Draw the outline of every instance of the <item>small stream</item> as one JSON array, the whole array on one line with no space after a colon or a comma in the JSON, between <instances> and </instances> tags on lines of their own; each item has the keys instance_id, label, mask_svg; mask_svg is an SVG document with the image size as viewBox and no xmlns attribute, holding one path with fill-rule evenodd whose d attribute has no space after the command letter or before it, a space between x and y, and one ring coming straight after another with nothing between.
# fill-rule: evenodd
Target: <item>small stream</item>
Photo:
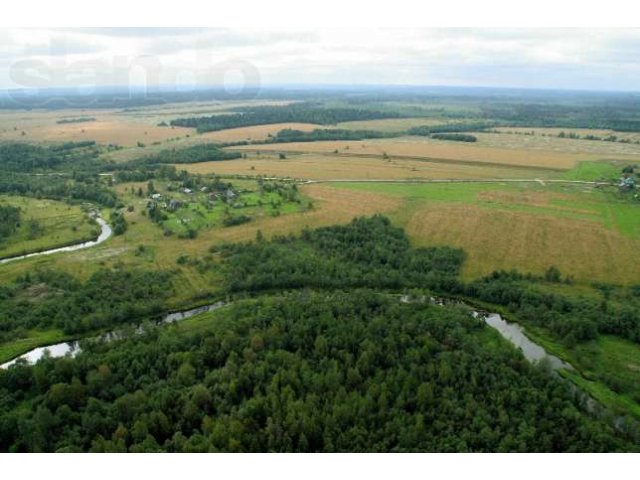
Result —
<instances>
[{"instance_id":1,"label":"small stream","mask_svg":"<svg viewBox=\"0 0 640 480\"><path fill-rule=\"evenodd\" d=\"M93 217L101 227L101 232L98 237L94 240L58 248L11 257L0 260L0 264L3 264L32 257L63 252L70 252L88 248L95 246L107 240L112 234L112 230L105 220L95 213Z\"/></svg>"}]
</instances>

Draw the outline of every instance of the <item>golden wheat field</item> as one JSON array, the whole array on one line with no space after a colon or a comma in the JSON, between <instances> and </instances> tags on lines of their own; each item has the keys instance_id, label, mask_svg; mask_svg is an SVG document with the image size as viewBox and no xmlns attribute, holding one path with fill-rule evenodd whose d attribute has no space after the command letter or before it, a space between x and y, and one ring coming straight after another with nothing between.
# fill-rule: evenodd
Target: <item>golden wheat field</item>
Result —
<instances>
[{"instance_id":1,"label":"golden wheat field","mask_svg":"<svg viewBox=\"0 0 640 480\"><path fill-rule=\"evenodd\" d=\"M437 161L450 161L463 163L503 165L507 166L561 170L569 169L576 165L578 161L592 159L590 157L572 153L545 151L531 151L524 149L497 148L442 141L417 139L412 136L393 139L354 141L338 141L304 142L270 145L233 147L234 150L245 151L316 153L331 154L338 154L348 156L358 156L399 157Z\"/></svg>"}]
</instances>

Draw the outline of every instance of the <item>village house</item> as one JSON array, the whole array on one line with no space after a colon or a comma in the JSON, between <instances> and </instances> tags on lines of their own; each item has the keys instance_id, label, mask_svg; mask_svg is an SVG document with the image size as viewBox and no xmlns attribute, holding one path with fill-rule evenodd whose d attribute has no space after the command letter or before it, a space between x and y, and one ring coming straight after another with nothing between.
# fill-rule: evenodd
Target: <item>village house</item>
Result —
<instances>
[{"instance_id":1,"label":"village house","mask_svg":"<svg viewBox=\"0 0 640 480\"><path fill-rule=\"evenodd\" d=\"M618 185L621 190L631 190L635 189L635 181L632 176L625 175L625 176L621 178L619 183Z\"/></svg>"},{"instance_id":2,"label":"village house","mask_svg":"<svg viewBox=\"0 0 640 480\"><path fill-rule=\"evenodd\" d=\"M177 200L173 199L171 200L170 201L168 207L171 210L175 210L181 207L183 203Z\"/></svg>"},{"instance_id":3,"label":"village house","mask_svg":"<svg viewBox=\"0 0 640 480\"><path fill-rule=\"evenodd\" d=\"M234 199L237 195L230 187L225 193L226 199L228 202Z\"/></svg>"}]
</instances>

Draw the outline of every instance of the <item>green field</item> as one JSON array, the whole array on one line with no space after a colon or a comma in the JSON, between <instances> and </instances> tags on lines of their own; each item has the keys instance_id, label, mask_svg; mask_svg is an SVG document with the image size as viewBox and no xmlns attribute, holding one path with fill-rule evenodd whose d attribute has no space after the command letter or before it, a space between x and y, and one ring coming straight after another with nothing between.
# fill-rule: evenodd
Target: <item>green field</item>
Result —
<instances>
[{"instance_id":1,"label":"green field","mask_svg":"<svg viewBox=\"0 0 640 480\"><path fill-rule=\"evenodd\" d=\"M81 207L52 200L13 196L0 195L0 205L8 205L19 207L21 212L21 224L17 231L10 237L0 241L0 258L49 249L94 239L99 234L99 227L90 221L87 214Z\"/></svg>"}]
</instances>

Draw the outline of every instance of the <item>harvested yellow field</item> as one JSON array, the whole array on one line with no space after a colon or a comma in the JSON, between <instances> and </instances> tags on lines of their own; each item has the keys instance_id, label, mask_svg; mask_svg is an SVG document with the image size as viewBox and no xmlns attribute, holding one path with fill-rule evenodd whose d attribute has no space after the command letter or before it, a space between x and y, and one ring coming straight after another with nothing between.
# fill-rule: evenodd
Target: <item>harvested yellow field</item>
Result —
<instances>
[{"instance_id":1,"label":"harvested yellow field","mask_svg":"<svg viewBox=\"0 0 640 480\"><path fill-rule=\"evenodd\" d=\"M286 159L279 159L276 155L248 153L248 158L222 162L208 162L193 164L182 164L176 167L192 173L214 173L222 175L263 175L277 177L288 177L318 180L343 179L479 179L502 178L544 178L549 171L515 169L507 167L411 160L392 158L386 160L381 158L309 154L287 154Z\"/></svg>"},{"instance_id":2,"label":"harvested yellow field","mask_svg":"<svg viewBox=\"0 0 640 480\"><path fill-rule=\"evenodd\" d=\"M522 134L534 132L535 135L539 135L556 136L562 132L566 134L574 133L583 137L589 135L604 137L611 135L615 135L618 139L628 139L632 141L640 140L640 133L634 132L619 132L608 129L565 128L538 128L516 127L500 127L495 129L497 131L509 134Z\"/></svg>"},{"instance_id":3,"label":"harvested yellow field","mask_svg":"<svg viewBox=\"0 0 640 480\"><path fill-rule=\"evenodd\" d=\"M553 136L508 134L486 133L473 133L479 139L475 145L492 148L503 148L516 150L521 149L533 152L554 152L581 155L588 160L596 160L600 158L626 158L637 161L640 157L640 144L600 141L593 141L581 139L559 138L554 134ZM590 134L597 134L590 130ZM640 138L637 134L630 134ZM623 134L617 134L620 138Z\"/></svg>"},{"instance_id":4,"label":"harvested yellow field","mask_svg":"<svg viewBox=\"0 0 640 480\"><path fill-rule=\"evenodd\" d=\"M51 143L56 142L79 141L93 140L101 144L115 144L126 147L134 147L140 142L146 145L156 142L163 142L169 139L183 136L194 133L196 129L160 127L155 124L141 122L121 114L89 111L75 112L64 111L55 115L49 112L45 115L40 113L31 115L27 113L20 115L0 115L0 140L10 140ZM61 119L86 117L95 118L95 121L59 124L55 122Z\"/></svg>"},{"instance_id":5,"label":"harvested yellow field","mask_svg":"<svg viewBox=\"0 0 640 480\"><path fill-rule=\"evenodd\" d=\"M125 147L136 147L139 141L148 146L153 143L179 139L185 139L187 135L193 137L196 129L177 127L158 127L159 122L169 123L172 119L179 117L202 116L227 113L228 109L268 105L275 106L293 103L289 101L253 100L255 101L226 101L192 102L140 107L125 110L117 109L85 109L73 108L57 110L34 109L29 111L17 110L8 110L0 112L0 140L15 140L31 142L57 142L91 140L104 144L115 144ZM76 123L57 124L57 120L80 118L95 118L95 121ZM232 140L222 141L235 141L240 132L227 131ZM267 134L262 135L257 131L254 139L265 139ZM212 141L204 135L200 142ZM305 130L303 124L294 124ZM271 131L269 127L265 126L267 133ZM140 153L137 148L134 152Z\"/></svg>"},{"instance_id":6,"label":"harvested yellow field","mask_svg":"<svg viewBox=\"0 0 640 480\"><path fill-rule=\"evenodd\" d=\"M231 142L252 140L255 141L263 141L271 136L275 136L280 130L287 129L293 129L308 132L320 128L326 128L321 125L302 123L280 123L278 124L263 125L235 128L201 134L200 137L213 141L220 142Z\"/></svg>"},{"instance_id":7,"label":"harvested yellow field","mask_svg":"<svg viewBox=\"0 0 640 480\"><path fill-rule=\"evenodd\" d=\"M524 149L496 148L491 147L465 144L461 142L448 142L426 139L416 140L413 136L394 139L355 141L340 141L302 142L272 145L234 147L234 150L249 151L314 153L331 154L338 154L353 157L371 156L382 157L386 156L400 158L421 159L442 162L451 162L477 164L502 165L516 167L530 167L559 170L570 169L579 161L589 159L583 156L571 153L539 151L531 151Z\"/></svg>"},{"instance_id":8,"label":"harvested yellow field","mask_svg":"<svg viewBox=\"0 0 640 480\"><path fill-rule=\"evenodd\" d=\"M585 221L530 213L488 209L473 205L456 204L436 205L423 204L409 216L406 226L407 232L415 243L422 246L450 245L462 248L468 253L464 274L467 278L475 278L499 269L515 269L542 274L549 266L557 266L564 274L574 276L577 281L590 282L598 281L628 283L636 282L640 274L640 265L632 260L640 247L640 241L624 236L617 232L608 230L596 222Z\"/></svg>"}]
</instances>

